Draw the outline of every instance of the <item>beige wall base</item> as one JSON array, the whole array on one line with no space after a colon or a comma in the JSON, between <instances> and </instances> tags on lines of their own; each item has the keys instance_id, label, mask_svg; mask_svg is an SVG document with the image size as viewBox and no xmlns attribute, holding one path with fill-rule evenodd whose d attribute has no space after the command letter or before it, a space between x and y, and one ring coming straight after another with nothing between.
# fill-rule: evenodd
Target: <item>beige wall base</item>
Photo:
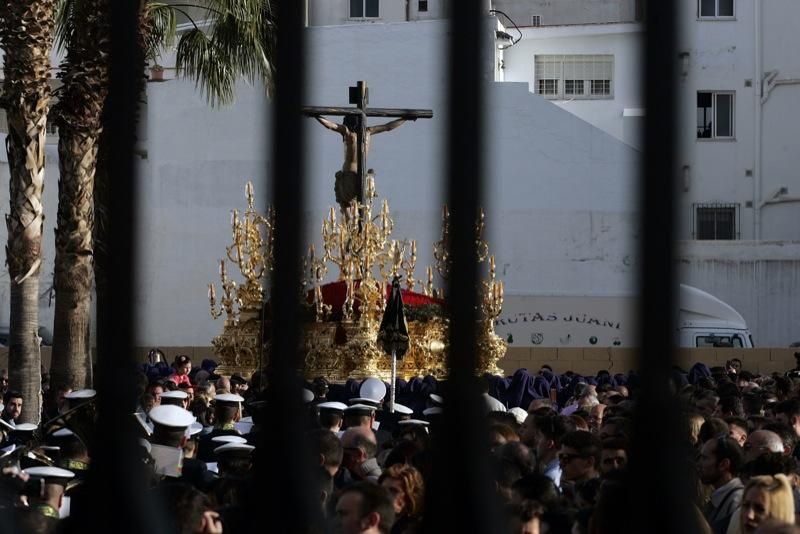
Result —
<instances>
[{"instance_id":1,"label":"beige wall base","mask_svg":"<svg viewBox=\"0 0 800 534\"><path fill-rule=\"evenodd\" d=\"M632 348L535 348L509 347L506 356L498 364L508 376L521 367L535 373L543 364L548 364L558 373L573 371L580 374L593 375L604 369L612 373L626 373L637 368L638 349ZM774 372L784 372L794 368L795 364L794 354L798 349L784 348L757 348L753 349L713 348L693 349L680 347L677 351L677 364L687 371L695 362L702 362L709 366L722 365L729 359L738 358L743 361L743 369L760 374L768 374ZM176 355L185 354L191 357L194 365L198 365L206 358L216 359L211 346L202 347L159 347L165 354L167 363L171 363ZM136 361L145 362L152 347L140 347L135 350ZM0 348L0 369L6 369L8 361L8 348ZM49 369L51 349L47 347L42 347L42 364Z\"/></svg>"}]
</instances>

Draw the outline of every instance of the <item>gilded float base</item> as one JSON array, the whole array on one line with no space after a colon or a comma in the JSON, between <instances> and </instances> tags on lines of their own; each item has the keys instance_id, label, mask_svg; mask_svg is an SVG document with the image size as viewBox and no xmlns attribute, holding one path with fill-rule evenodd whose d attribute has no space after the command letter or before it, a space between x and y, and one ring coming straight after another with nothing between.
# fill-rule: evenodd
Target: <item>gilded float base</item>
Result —
<instances>
[{"instance_id":1,"label":"gilded float base","mask_svg":"<svg viewBox=\"0 0 800 534\"><path fill-rule=\"evenodd\" d=\"M377 377L388 382L391 378L391 357L382 351L377 343L377 324L322 322L305 324L301 346L304 357L302 373L305 379L312 380L317 377L323 377L332 382L343 382L349 379L362 380L369 377ZM439 317L423 322L409 322L409 349L402 359L398 359L397 376L405 380L420 376L430 375L438 379L447 378L448 330L447 323ZM248 378L258 367L258 321L229 328L213 341L220 365L217 374L228 375L237 372ZM505 354L507 346L504 340L481 325L479 329L477 374L503 374L498 363ZM264 365L268 363L269 349L268 343L265 350Z\"/></svg>"}]
</instances>

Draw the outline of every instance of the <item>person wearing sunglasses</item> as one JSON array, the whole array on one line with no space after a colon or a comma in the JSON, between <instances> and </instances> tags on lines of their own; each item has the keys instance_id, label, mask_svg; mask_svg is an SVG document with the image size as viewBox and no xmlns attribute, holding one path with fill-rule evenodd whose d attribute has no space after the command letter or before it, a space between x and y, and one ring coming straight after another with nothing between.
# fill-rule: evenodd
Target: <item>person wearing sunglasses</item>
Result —
<instances>
[{"instance_id":1,"label":"person wearing sunglasses","mask_svg":"<svg viewBox=\"0 0 800 534\"><path fill-rule=\"evenodd\" d=\"M601 448L599 439L589 432L577 430L568 433L563 437L558 455L560 465L562 472L561 483L578 483L599 477L599 471Z\"/></svg>"}]
</instances>

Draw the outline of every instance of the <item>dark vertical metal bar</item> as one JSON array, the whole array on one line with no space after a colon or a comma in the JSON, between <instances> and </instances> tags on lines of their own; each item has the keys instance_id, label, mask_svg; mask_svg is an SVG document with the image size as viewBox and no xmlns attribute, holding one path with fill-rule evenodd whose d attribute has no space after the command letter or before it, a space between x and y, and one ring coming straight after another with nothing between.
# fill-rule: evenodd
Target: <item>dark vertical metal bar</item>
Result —
<instances>
[{"instance_id":1,"label":"dark vertical metal bar","mask_svg":"<svg viewBox=\"0 0 800 534\"><path fill-rule=\"evenodd\" d=\"M676 161L677 74L676 17L679 11L674 2L650 0L647 9L645 62L643 72L647 112L645 129L644 162L641 168L640 188L641 226L640 317L645 317L640 326L640 363L641 383L635 417L629 494L633 521L625 522L628 532L695 532L697 525L690 498L692 494L685 449L680 439L680 411L674 395L670 392L669 378L674 359L674 329L677 317L677 287L674 264L674 200L676 196L678 177Z\"/></svg>"},{"instance_id":2,"label":"dark vertical metal bar","mask_svg":"<svg viewBox=\"0 0 800 534\"><path fill-rule=\"evenodd\" d=\"M107 125L110 157L108 163L109 183L108 283L114 298L103 300L104 308L97 311L104 317L103 330L98 332L97 417L93 443L89 444L92 457L92 465L88 483L89 499L79 509L73 509L74 519L72 526L77 533L91 527L111 529L117 532L160 532L144 504L145 493L141 469L136 470L134 421L131 415L135 405L135 383L133 353L135 315L137 194L134 146L144 62L138 34L140 15L140 3L135 1L120 1L112 4L112 61Z\"/></svg>"},{"instance_id":3,"label":"dark vertical metal bar","mask_svg":"<svg viewBox=\"0 0 800 534\"><path fill-rule=\"evenodd\" d=\"M262 433L256 460L256 483L250 504L251 531L263 530L264 525L284 525L285 532L307 532L309 524L317 521L320 512L311 499L310 467L303 437L303 422L300 389L297 372L299 366L300 314L298 291L300 284L299 261L304 234L302 226L301 210L305 195L303 155L303 121L301 113L305 92L303 2L277 2L277 76L274 102L272 198L276 212L275 267L272 279L270 310L272 323L268 375L267 408L272 430L268 433Z\"/></svg>"},{"instance_id":4,"label":"dark vertical metal bar","mask_svg":"<svg viewBox=\"0 0 800 534\"><path fill-rule=\"evenodd\" d=\"M482 2L478 0L461 0L451 10L451 39L449 45L449 99L450 105L447 147L448 165L448 199L451 233L450 254L453 261L448 283L447 304L450 320L450 342L448 360L447 404L444 412L443 431L436 443L434 478L428 492L430 503L427 507L426 532L454 532L489 533L498 531L486 452L486 423L481 411L478 383L475 374L477 360L476 341L478 270L475 242L475 226L482 192L483 156L482 134L484 130L482 102L484 85L481 77L482 37Z\"/></svg>"}]
</instances>

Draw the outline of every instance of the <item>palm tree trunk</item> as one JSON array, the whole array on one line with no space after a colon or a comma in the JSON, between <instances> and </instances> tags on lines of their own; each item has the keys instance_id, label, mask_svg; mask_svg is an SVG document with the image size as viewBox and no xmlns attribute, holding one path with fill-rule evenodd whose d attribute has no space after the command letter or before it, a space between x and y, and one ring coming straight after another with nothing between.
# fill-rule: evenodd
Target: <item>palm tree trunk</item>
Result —
<instances>
[{"instance_id":1,"label":"palm tree trunk","mask_svg":"<svg viewBox=\"0 0 800 534\"><path fill-rule=\"evenodd\" d=\"M101 117L108 92L111 45L111 0L83 0L72 5L71 18L62 37L66 45L66 55L59 76L63 83L60 100L55 107L56 122L59 128L59 196L56 234L55 281L56 300L51 378L55 384L83 388L91 387L92 377L90 338L91 312L90 308L93 273L94 184L100 135L102 130Z\"/></svg>"},{"instance_id":2,"label":"palm tree trunk","mask_svg":"<svg viewBox=\"0 0 800 534\"><path fill-rule=\"evenodd\" d=\"M55 308L51 378L53 384L66 384L76 388L86 388L91 386L90 324L91 320L90 304L93 273L92 251L93 207L93 194L98 135L78 135L69 127L61 126L59 133L59 197L56 236L55 276L56 304Z\"/></svg>"},{"instance_id":3,"label":"palm tree trunk","mask_svg":"<svg viewBox=\"0 0 800 534\"><path fill-rule=\"evenodd\" d=\"M10 294L11 313L10 318L10 341L8 359L10 388L21 393L24 400L22 413L19 422L39 423L41 406L41 366L40 339L38 335L38 302L39 280L38 275L27 278L21 283L11 283Z\"/></svg>"},{"instance_id":4,"label":"palm tree trunk","mask_svg":"<svg viewBox=\"0 0 800 534\"><path fill-rule=\"evenodd\" d=\"M10 279L9 387L22 393L24 400L21 422L39 423L41 407L41 365L40 342L38 335L38 299L43 215L42 202L43 181L45 165L46 115L50 86L40 102L44 102L44 114L38 116L33 109L8 110L9 133L7 139L7 148L10 170L10 212L7 217L8 243L6 250Z\"/></svg>"},{"instance_id":5,"label":"palm tree trunk","mask_svg":"<svg viewBox=\"0 0 800 534\"><path fill-rule=\"evenodd\" d=\"M21 421L38 423L41 415L41 359L38 334L38 296L43 216L42 199L45 165L46 125L50 99L49 73L50 67L49 55L53 45L55 0L6 0L0 3L0 42L5 53L3 91L0 103L7 111L8 132L6 143L10 173L10 210L6 218L8 237L6 252L11 287L10 312L9 387L20 391L24 398Z\"/></svg>"}]
</instances>

